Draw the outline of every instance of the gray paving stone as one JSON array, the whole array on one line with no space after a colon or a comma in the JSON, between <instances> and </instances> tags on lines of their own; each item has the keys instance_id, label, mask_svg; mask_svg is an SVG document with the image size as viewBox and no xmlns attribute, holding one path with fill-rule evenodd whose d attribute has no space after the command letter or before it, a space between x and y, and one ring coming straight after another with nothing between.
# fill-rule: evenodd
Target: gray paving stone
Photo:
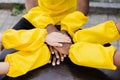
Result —
<instances>
[{"instance_id":1,"label":"gray paving stone","mask_svg":"<svg viewBox=\"0 0 120 80\"><path fill-rule=\"evenodd\" d=\"M18 22L22 15L15 16L11 16L11 12L8 10L0 10L0 20L1 18L0 23L0 31L6 31L4 30L8 29L12 27Z\"/></svg>"},{"instance_id":2,"label":"gray paving stone","mask_svg":"<svg viewBox=\"0 0 120 80\"><path fill-rule=\"evenodd\" d=\"M93 7L106 8L112 8L117 9L115 8L120 8L120 7L119 3L114 3L106 2L108 3L104 2L90 2L90 6Z\"/></svg>"},{"instance_id":3,"label":"gray paving stone","mask_svg":"<svg viewBox=\"0 0 120 80\"><path fill-rule=\"evenodd\" d=\"M119 16L113 15L108 15L108 20L112 20L116 22L118 21L117 18Z\"/></svg>"},{"instance_id":4,"label":"gray paving stone","mask_svg":"<svg viewBox=\"0 0 120 80\"><path fill-rule=\"evenodd\" d=\"M0 3L24 3L26 1L24 0L0 0Z\"/></svg>"}]
</instances>

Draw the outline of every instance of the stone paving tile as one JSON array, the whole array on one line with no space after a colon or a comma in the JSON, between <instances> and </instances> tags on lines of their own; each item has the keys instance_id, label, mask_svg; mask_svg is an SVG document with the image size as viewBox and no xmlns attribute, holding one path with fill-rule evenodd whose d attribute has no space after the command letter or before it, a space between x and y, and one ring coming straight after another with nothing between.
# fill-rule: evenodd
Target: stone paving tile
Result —
<instances>
[{"instance_id":1,"label":"stone paving tile","mask_svg":"<svg viewBox=\"0 0 120 80\"><path fill-rule=\"evenodd\" d=\"M113 15L108 15L108 20L112 20L116 22L118 21L118 18L120 18L119 16Z\"/></svg>"},{"instance_id":2,"label":"stone paving tile","mask_svg":"<svg viewBox=\"0 0 120 80\"><path fill-rule=\"evenodd\" d=\"M19 20L21 17L21 15L15 16L11 16L11 12L8 10L0 10L0 20L1 18L0 23L0 31L4 31L9 28L13 27Z\"/></svg>"},{"instance_id":3,"label":"stone paving tile","mask_svg":"<svg viewBox=\"0 0 120 80\"><path fill-rule=\"evenodd\" d=\"M6 12L8 11L3 11L3 9L0 13L0 31L2 27L2 25L3 25L5 21L8 16L8 15L5 14L10 14Z\"/></svg>"},{"instance_id":4,"label":"stone paving tile","mask_svg":"<svg viewBox=\"0 0 120 80\"><path fill-rule=\"evenodd\" d=\"M5 31L7 29L11 28L20 20L22 15L15 16L11 16L11 12L8 10L0 10L0 31ZM101 15L97 14L91 14L89 15L89 19L87 23L86 25L85 23L85 26L83 28L91 27L103 22L111 19L115 21L120 21L120 17L115 15L111 15L99 14ZM120 44L120 41L116 41L118 42L111 43L116 46L116 48L120 49L119 48Z\"/></svg>"},{"instance_id":5,"label":"stone paving tile","mask_svg":"<svg viewBox=\"0 0 120 80\"><path fill-rule=\"evenodd\" d=\"M0 3L24 3L26 1L24 0L0 0Z\"/></svg>"}]
</instances>

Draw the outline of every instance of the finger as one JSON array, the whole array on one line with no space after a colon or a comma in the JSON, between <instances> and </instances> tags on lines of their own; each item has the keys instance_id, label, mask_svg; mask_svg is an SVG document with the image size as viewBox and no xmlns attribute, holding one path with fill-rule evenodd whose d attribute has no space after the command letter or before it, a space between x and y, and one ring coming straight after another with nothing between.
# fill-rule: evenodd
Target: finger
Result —
<instances>
[{"instance_id":1,"label":"finger","mask_svg":"<svg viewBox=\"0 0 120 80\"><path fill-rule=\"evenodd\" d=\"M68 35L64 35L64 34L60 36L58 36L62 39L63 38L67 40L71 40L71 39Z\"/></svg>"},{"instance_id":2,"label":"finger","mask_svg":"<svg viewBox=\"0 0 120 80\"><path fill-rule=\"evenodd\" d=\"M52 60L52 56L51 54L50 59L48 63L50 64Z\"/></svg>"},{"instance_id":3,"label":"finger","mask_svg":"<svg viewBox=\"0 0 120 80\"><path fill-rule=\"evenodd\" d=\"M55 64L60 65L60 59L61 58L57 59L57 63Z\"/></svg>"},{"instance_id":4,"label":"finger","mask_svg":"<svg viewBox=\"0 0 120 80\"><path fill-rule=\"evenodd\" d=\"M59 57L59 53L54 47L54 53L57 59L61 58Z\"/></svg>"},{"instance_id":5,"label":"finger","mask_svg":"<svg viewBox=\"0 0 120 80\"><path fill-rule=\"evenodd\" d=\"M56 36L61 39L63 38L68 40L72 39L66 35L62 35L60 36Z\"/></svg>"},{"instance_id":6,"label":"finger","mask_svg":"<svg viewBox=\"0 0 120 80\"><path fill-rule=\"evenodd\" d=\"M53 55L52 66L55 66L56 64L56 57L54 56Z\"/></svg>"},{"instance_id":7,"label":"finger","mask_svg":"<svg viewBox=\"0 0 120 80\"><path fill-rule=\"evenodd\" d=\"M64 57L66 57L68 56L64 54Z\"/></svg>"},{"instance_id":8,"label":"finger","mask_svg":"<svg viewBox=\"0 0 120 80\"><path fill-rule=\"evenodd\" d=\"M64 56L61 52L60 54L60 60L63 61L64 61Z\"/></svg>"},{"instance_id":9,"label":"finger","mask_svg":"<svg viewBox=\"0 0 120 80\"><path fill-rule=\"evenodd\" d=\"M59 39L56 41L60 40L64 41L62 40L68 40L66 41L71 42L71 38L66 35L62 34L58 34L56 37L56 39Z\"/></svg>"},{"instance_id":10,"label":"finger","mask_svg":"<svg viewBox=\"0 0 120 80\"><path fill-rule=\"evenodd\" d=\"M71 39L60 38L58 41L58 42L62 42L71 43L72 42Z\"/></svg>"},{"instance_id":11,"label":"finger","mask_svg":"<svg viewBox=\"0 0 120 80\"><path fill-rule=\"evenodd\" d=\"M48 43L52 46L55 46L62 47L63 45L64 44L57 42L53 42L55 43Z\"/></svg>"},{"instance_id":12,"label":"finger","mask_svg":"<svg viewBox=\"0 0 120 80\"><path fill-rule=\"evenodd\" d=\"M50 59L48 63L49 63L50 65L51 61Z\"/></svg>"},{"instance_id":13,"label":"finger","mask_svg":"<svg viewBox=\"0 0 120 80\"><path fill-rule=\"evenodd\" d=\"M51 54L54 54L54 51L52 46L49 46L49 47Z\"/></svg>"},{"instance_id":14,"label":"finger","mask_svg":"<svg viewBox=\"0 0 120 80\"><path fill-rule=\"evenodd\" d=\"M54 33L57 35L61 37L71 38L69 36L63 33Z\"/></svg>"}]
</instances>

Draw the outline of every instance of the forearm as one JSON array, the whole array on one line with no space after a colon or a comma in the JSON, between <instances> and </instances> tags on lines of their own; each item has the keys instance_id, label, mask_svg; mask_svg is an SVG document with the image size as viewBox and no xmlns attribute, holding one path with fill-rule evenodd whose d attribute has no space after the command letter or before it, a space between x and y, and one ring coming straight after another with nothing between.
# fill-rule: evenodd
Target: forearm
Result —
<instances>
[{"instance_id":1,"label":"forearm","mask_svg":"<svg viewBox=\"0 0 120 80\"><path fill-rule=\"evenodd\" d=\"M2 43L5 48L13 48L18 50L27 51L29 50L30 52L30 50L33 51L33 49L37 49L38 47L39 46L41 46L44 44L44 37L46 36L47 32L45 29L41 29L35 28L37 29L25 30L16 30L10 29L6 31L5 31L2 37ZM38 45L37 47L36 45L37 45Z\"/></svg>"},{"instance_id":2,"label":"forearm","mask_svg":"<svg viewBox=\"0 0 120 80\"><path fill-rule=\"evenodd\" d=\"M81 11L82 12L86 15L88 14L89 10L89 0L77 0L77 11Z\"/></svg>"},{"instance_id":3,"label":"forearm","mask_svg":"<svg viewBox=\"0 0 120 80\"><path fill-rule=\"evenodd\" d=\"M27 11L28 11L32 8L37 6L38 4L37 0L25 0L25 6Z\"/></svg>"},{"instance_id":4,"label":"forearm","mask_svg":"<svg viewBox=\"0 0 120 80\"><path fill-rule=\"evenodd\" d=\"M61 30L65 30L70 34L71 38L77 30L78 30L87 22L88 18L88 17L83 14L83 13L79 11L76 11L72 13L67 15L63 20L62 18L61 25Z\"/></svg>"},{"instance_id":5,"label":"forearm","mask_svg":"<svg viewBox=\"0 0 120 80\"><path fill-rule=\"evenodd\" d=\"M49 24L46 28L48 33L54 32L58 32L57 28L53 25L51 24Z\"/></svg>"}]
</instances>

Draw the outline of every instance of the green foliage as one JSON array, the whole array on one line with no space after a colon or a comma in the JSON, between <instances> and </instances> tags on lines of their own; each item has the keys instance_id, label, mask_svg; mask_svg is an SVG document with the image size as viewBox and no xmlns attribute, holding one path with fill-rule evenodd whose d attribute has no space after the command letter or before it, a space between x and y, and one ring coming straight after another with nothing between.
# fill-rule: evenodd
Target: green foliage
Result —
<instances>
[{"instance_id":1,"label":"green foliage","mask_svg":"<svg viewBox=\"0 0 120 80\"><path fill-rule=\"evenodd\" d=\"M120 17L120 10L119 8L117 13Z\"/></svg>"},{"instance_id":2,"label":"green foliage","mask_svg":"<svg viewBox=\"0 0 120 80\"><path fill-rule=\"evenodd\" d=\"M14 4L14 5L12 9L12 15L15 16L19 14L23 14L27 12L26 11L22 4L18 3Z\"/></svg>"}]
</instances>

